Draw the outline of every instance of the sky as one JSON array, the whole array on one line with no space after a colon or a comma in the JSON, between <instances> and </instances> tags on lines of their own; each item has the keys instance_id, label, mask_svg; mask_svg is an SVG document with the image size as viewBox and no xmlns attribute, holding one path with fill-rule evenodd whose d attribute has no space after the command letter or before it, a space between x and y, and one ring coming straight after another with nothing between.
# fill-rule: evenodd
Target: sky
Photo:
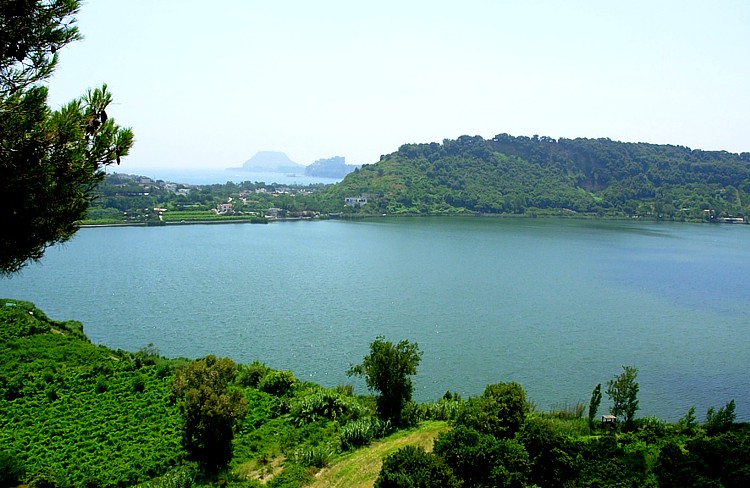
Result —
<instances>
[{"instance_id":1,"label":"sky","mask_svg":"<svg viewBox=\"0 0 750 488\"><path fill-rule=\"evenodd\" d=\"M116 100L107 113L136 133L136 145L117 171L126 172L153 169L221 169L240 166L258 151L280 151L299 164L309 164L324 157L343 156L349 164L371 164L407 143L431 143L466 135L491 138L495 135L607 138L620 141L679 145L705 150L750 151L750 3L746 0L633 0L629 1L533 0L390 1L324 0L92 0L83 4L76 19L84 39L62 49L59 66L50 81L50 104L56 108L105 82Z\"/></svg>"}]
</instances>

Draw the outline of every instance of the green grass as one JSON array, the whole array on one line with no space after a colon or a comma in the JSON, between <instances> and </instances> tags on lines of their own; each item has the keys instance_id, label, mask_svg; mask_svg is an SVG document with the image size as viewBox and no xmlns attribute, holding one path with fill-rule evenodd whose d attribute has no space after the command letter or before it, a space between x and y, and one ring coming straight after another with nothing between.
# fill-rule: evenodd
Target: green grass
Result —
<instances>
[{"instance_id":1,"label":"green grass","mask_svg":"<svg viewBox=\"0 0 750 488\"><path fill-rule=\"evenodd\" d=\"M432 450L433 443L438 434L449 429L448 423L442 421L427 421L422 423L416 428L397 432L366 447L343 455L332 463L329 467L323 469L315 475L315 481L308 486L315 488L333 487L350 488L359 488L372 487L379 474L384 458L401 448L408 445L419 446L428 451Z\"/></svg>"}]
</instances>

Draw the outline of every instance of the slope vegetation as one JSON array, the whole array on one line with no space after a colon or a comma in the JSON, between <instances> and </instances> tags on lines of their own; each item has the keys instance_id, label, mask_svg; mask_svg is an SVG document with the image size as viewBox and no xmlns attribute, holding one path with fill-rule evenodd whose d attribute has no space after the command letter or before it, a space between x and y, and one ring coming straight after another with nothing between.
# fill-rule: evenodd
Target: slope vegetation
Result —
<instances>
[{"instance_id":1,"label":"slope vegetation","mask_svg":"<svg viewBox=\"0 0 750 488\"><path fill-rule=\"evenodd\" d=\"M328 189L324 199L330 208L342 210L344 198L365 195L369 200L360 212L433 214L444 213L539 214L547 213L566 214L576 213L619 216L646 216L684 220L708 220L745 215L750 209L750 153L734 154L722 151L700 151L678 146L618 142L607 139L553 139L546 137L518 137L502 134L489 140L467 136L432 144L405 144L396 152L383 157L378 163L364 166Z\"/></svg>"}]
</instances>

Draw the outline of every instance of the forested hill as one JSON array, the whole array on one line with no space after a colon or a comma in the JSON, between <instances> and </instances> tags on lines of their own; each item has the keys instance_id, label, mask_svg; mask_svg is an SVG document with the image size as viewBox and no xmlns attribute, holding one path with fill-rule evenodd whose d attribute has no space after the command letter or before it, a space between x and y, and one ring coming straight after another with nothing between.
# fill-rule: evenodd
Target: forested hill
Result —
<instances>
[{"instance_id":1,"label":"forested hill","mask_svg":"<svg viewBox=\"0 0 750 488\"><path fill-rule=\"evenodd\" d=\"M382 157L378 163L364 166L328 190L329 202L343 202L343 198L365 196L368 203L356 210L362 212L415 213L449 213L462 212L530 214L584 213L602 215L636 216L696 220L707 220L743 216L750 213L750 153L734 154L723 151L701 151L679 146L619 142L606 139L554 139L547 137L515 137L501 133L490 140L467 136L439 143L402 145L397 152Z\"/></svg>"}]
</instances>

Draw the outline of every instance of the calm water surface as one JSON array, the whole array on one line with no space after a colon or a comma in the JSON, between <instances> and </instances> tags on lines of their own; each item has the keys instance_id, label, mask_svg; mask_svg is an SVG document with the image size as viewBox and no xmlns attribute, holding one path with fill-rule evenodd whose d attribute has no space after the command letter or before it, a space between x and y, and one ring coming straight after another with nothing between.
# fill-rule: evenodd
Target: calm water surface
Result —
<instances>
[{"instance_id":1,"label":"calm water surface","mask_svg":"<svg viewBox=\"0 0 750 488\"><path fill-rule=\"evenodd\" d=\"M49 250L41 264L30 266L17 277L0 280L0 295L34 302L54 319L80 319L93 342L133 351L153 342L165 356L199 357L212 353L247 362L258 359L276 368L292 370L296 376L329 386L353 382L344 373L350 365L359 362L376 336L416 341L425 354L415 382L418 401L437 399L448 389L466 395L479 394L489 382L518 381L542 410L588 400L594 385L608 381L626 365L639 367L641 417L649 414L676 421L694 404L700 419L708 408L736 399L738 419L750 421L750 315L747 299L750 294L750 227L522 219L388 219L358 222L289 222L264 225L242 224L82 229L69 244ZM364 383L353 381L358 391L364 392Z\"/></svg>"}]
</instances>

